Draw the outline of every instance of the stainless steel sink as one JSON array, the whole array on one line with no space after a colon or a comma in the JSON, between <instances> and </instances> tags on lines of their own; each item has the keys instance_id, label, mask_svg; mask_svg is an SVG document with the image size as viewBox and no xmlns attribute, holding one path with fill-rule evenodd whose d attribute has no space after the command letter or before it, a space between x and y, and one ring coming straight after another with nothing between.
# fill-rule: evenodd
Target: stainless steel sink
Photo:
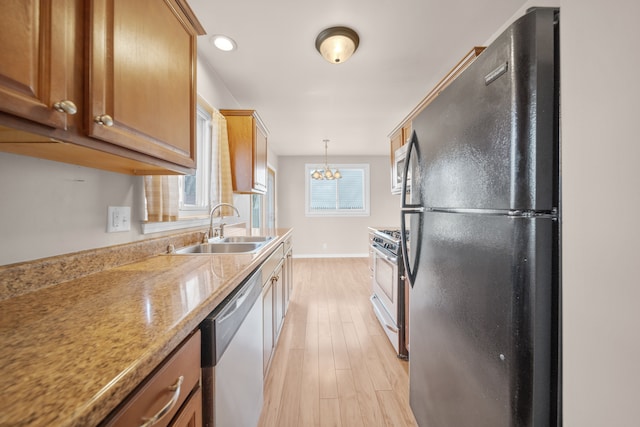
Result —
<instances>
[{"instance_id":1,"label":"stainless steel sink","mask_svg":"<svg viewBox=\"0 0 640 427\"><path fill-rule=\"evenodd\" d=\"M190 246L179 249L175 251L175 254L212 254L219 253L217 254L242 253L249 253L254 252L264 246L264 242L260 243L224 243L207 243Z\"/></svg>"},{"instance_id":2,"label":"stainless steel sink","mask_svg":"<svg viewBox=\"0 0 640 427\"><path fill-rule=\"evenodd\" d=\"M216 238L210 239L207 243L203 243L185 247L177 250L169 249L168 254L222 254L245 253L253 253L259 250L274 238L273 236L230 236L223 238Z\"/></svg>"},{"instance_id":3,"label":"stainless steel sink","mask_svg":"<svg viewBox=\"0 0 640 427\"><path fill-rule=\"evenodd\" d=\"M219 241L229 243L250 243L267 242L273 239L273 236L231 236L223 238ZM213 243L215 242L210 242Z\"/></svg>"}]
</instances>

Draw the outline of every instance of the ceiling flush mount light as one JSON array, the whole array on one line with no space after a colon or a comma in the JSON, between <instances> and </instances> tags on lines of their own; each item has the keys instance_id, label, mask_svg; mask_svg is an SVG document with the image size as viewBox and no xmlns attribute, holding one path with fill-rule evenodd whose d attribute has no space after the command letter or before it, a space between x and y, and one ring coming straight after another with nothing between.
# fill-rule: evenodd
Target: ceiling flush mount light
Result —
<instances>
[{"instance_id":1,"label":"ceiling flush mount light","mask_svg":"<svg viewBox=\"0 0 640 427\"><path fill-rule=\"evenodd\" d=\"M342 178L341 174L338 169L333 170L328 166L327 157L327 145L329 141L328 139L323 140L325 147L325 156L324 169L317 169L312 172L311 177L316 180L329 180L338 179Z\"/></svg>"},{"instance_id":2,"label":"ceiling flush mount light","mask_svg":"<svg viewBox=\"0 0 640 427\"><path fill-rule=\"evenodd\" d=\"M317 36L315 44L317 50L329 63L338 64L344 62L355 52L359 44L359 36L352 28L338 26L325 29Z\"/></svg>"},{"instance_id":3,"label":"ceiling flush mount light","mask_svg":"<svg viewBox=\"0 0 640 427\"><path fill-rule=\"evenodd\" d=\"M229 37L224 35L214 35L210 38L210 42L220 50L228 52L235 50L237 46L235 41Z\"/></svg>"}]
</instances>

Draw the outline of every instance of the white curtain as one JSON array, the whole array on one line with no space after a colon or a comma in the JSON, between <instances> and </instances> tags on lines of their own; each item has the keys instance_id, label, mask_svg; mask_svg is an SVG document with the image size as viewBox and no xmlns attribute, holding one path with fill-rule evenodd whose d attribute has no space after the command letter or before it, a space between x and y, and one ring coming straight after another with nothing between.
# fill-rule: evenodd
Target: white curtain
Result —
<instances>
[{"instance_id":1,"label":"white curtain","mask_svg":"<svg viewBox=\"0 0 640 427\"><path fill-rule=\"evenodd\" d=\"M179 202L179 185L177 176L144 176L146 202L147 206L147 218L149 222L155 222L176 221L178 218Z\"/></svg>"},{"instance_id":2,"label":"white curtain","mask_svg":"<svg viewBox=\"0 0 640 427\"><path fill-rule=\"evenodd\" d=\"M226 118L219 111L209 107L212 118L211 123L210 141L208 141L211 147L211 173L199 175L204 179L210 179L210 190L209 199L211 207L220 202L231 203L233 194L231 168ZM179 204L179 181L178 176L145 176L144 180L147 209L147 221L152 222L159 222L174 221L178 220ZM224 207L217 211L217 215L232 216L235 212L230 208Z\"/></svg>"},{"instance_id":3,"label":"white curtain","mask_svg":"<svg viewBox=\"0 0 640 427\"><path fill-rule=\"evenodd\" d=\"M212 150L211 195L212 205L219 202L228 203L232 203L232 193L233 195L231 168L229 144L228 141L227 122L225 117L219 111L214 109L212 113L212 138L217 138L217 144L213 144L217 149ZM229 216L234 214L233 210L228 207L224 207L218 210L218 215Z\"/></svg>"}]
</instances>

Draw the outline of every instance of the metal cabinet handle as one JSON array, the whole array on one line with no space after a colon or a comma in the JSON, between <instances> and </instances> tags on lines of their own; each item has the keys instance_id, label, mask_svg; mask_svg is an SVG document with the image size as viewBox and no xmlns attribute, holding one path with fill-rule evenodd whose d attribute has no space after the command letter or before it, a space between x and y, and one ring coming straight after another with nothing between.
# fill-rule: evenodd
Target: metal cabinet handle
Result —
<instances>
[{"instance_id":1,"label":"metal cabinet handle","mask_svg":"<svg viewBox=\"0 0 640 427\"><path fill-rule=\"evenodd\" d=\"M53 107L56 111L68 114L69 115L75 115L77 112L77 107L72 101L68 100L63 100L53 104Z\"/></svg>"},{"instance_id":2,"label":"metal cabinet handle","mask_svg":"<svg viewBox=\"0 0 640 427\"><path fill-rule=\"evenodd\" d=\"M180 376L174 385L168 387L170 391L174 391L173 395L167 404L163 407L152 417L144 422L140 427L149 427L154 425L168 413L170 412L173 407L176 403L180 395L181 387L184 380L184 376Z\"/></svg>"},{"instance_id":3,"label":"metal cabinet handle","mask_svg":"<svg viewBox=\"0 0 640 427\"><path fill-rule=\"evenodd\" d=\"M96 123L109 127L113 126L113 121L112 117L106 114L103 115L95 116L94 120Z\"/></svg>"}]
</instances>

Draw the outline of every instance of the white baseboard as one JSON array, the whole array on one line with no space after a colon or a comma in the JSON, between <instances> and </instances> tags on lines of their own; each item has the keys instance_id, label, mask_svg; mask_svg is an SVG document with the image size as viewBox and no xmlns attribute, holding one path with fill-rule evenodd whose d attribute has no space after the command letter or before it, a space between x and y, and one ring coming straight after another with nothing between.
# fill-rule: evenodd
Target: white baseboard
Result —
<instances>
[{"instance_id":1,"label":"white baseboard","mask_svg":"<svg viewBox=\"0 0 640 427\"><path fill-rule=\"evenodd\" d=\"M365 258L369 256L369 253L361 254L299 254L295 252L295 248L294 246L293 258Z\"/></svg>"}]
</instances>

